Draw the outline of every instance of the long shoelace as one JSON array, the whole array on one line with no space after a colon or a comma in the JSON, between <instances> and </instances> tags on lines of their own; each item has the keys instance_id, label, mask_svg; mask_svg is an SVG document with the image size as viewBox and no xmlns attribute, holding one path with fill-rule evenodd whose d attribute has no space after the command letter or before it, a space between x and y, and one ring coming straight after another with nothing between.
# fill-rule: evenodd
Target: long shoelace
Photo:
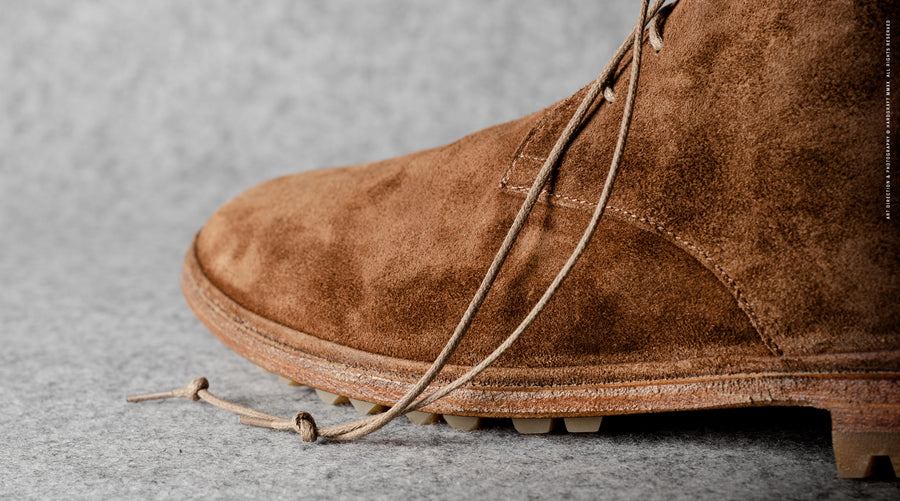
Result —
<instances>
[{"instance_id":1,"label":"long shoelace","mask_svg":"<svg viewBox=\"0 0 900 501\"><path fill-rule=\"evenodd\" d=\"M397 417L429 405L469 382L506 352L544 309L583 253L593 236L605 210L621 161L632 119L641 61L644 27L650 18L648 37L655 50L659 51L663 43L659 31L664 16L660 11L665 0L658 0L648 9L649 0L642 0L637 24L592 84L543 164L490 267L454 332L439 355L425 373L405 395L385 412L340 425L317 427L311 415L302 411L287 419L262 412L221 399L208 391L209 382L204 378L197 378L186 387L170 391L128 396L127 401L132 402L178 397L205 401L217 407L239 414L241 423L275 429L293 430L299 433L304 441L314 441L319 437L346 440L362 437L379 429ZM611 86L615 72L628 50L633 47L629 85L619 132L611 164L597 206L587 227L571 255L542 296L514 331L487 357L463 375L448 384L423 395L454 353L484 301L559 159L576 134L593 103L600 95L608 102L613 102L616 98Z\"/></svg>"}]
</instances>

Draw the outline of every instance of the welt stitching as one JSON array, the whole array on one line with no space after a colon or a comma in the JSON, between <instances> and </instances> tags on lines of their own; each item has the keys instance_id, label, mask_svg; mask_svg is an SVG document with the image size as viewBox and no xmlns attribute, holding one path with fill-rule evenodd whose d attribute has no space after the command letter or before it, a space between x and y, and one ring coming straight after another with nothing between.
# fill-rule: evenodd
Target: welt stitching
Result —
<instances>
[{"instance_id":1,"label":"welt stitching","mask_svg":"<svg viewBox=\"0 0 900 501\"><path fill-rule=\"evenodd\" d=\"M772 337L767 334L767 330L762 323L747 299L738 282L728 274L707 252L681 237L654 220L637 215L629 211L609 205L607 208L650 226L656 230L665 234L685 247L693 251L705 260L721 277L729 287L738 303L749 317L753 325L757 330L764 343L775 355L781 355L782 351ZM541 193L547 195L588 206L597 207L595 203L550 192L544 188ZM510 185L506 188L518 191L527 192L530 188L519 185Z\"/></svg>"}]
</instances>

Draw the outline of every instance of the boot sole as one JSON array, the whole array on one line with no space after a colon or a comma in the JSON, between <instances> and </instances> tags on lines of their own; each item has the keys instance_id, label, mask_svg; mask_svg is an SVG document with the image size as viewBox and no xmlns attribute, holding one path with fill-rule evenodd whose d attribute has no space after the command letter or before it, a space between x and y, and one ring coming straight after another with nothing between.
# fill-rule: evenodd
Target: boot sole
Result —
<instances>
[{"instance_id":1,"label":"boot sole","mask_svg":"<svg viewBox=\"0 0 900 501\"><path fill-rule=\"evenodd\" d=\"M488 383L462 387L409 418L415 422L434 422L440 416L456 429L476 429L483 418L511 418L519 433L548 433L561 419L569 432L596 431L603 416L612 415L761 406L810 406L831 412L833 442L839 477L862 478L870 475L876 458L887 455L896 473L900 473L900 371L810 372L790 372L771 370L674 378L582 384L536 384L534 374L541 371L490 367L486 372ZM388 357L342 346L281 325L245 309L223 293L204 274L192 245L185 259L181 283L187 303L201 321L224 345L265 370L278 374L285 383L315 387L324 401L334 404L349 400L362 413L380 412L404 394L427 368L425 363ZM900 368L900 353L872 353L870 357ZM463 373L466 367L446 367L447 379ZM288 339L303 350L282 342ZM774 370L785 361L772 362Z\"/></svg>"}]
</instances>

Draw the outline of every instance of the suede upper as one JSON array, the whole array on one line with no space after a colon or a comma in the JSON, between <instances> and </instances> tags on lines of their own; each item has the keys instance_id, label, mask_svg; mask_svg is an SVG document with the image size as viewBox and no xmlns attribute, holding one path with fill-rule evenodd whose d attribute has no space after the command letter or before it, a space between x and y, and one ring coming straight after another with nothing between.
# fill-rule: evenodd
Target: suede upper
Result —
<instances>
[{"instance_id":1,"label":"suede upper","mask_svg":"<svg viewBox=\"0 0 900 501\"><path fill-rule=\"evenodd\" d=\"M656 233L690 253L725 283L773 352L795 355L898 349L900 286L897 273L900 237L896 221L885 218L884 160L885 156L883 22L898 11L888 2L841 1L799 3L786 9L779 3L691 1L677 7L665 22L663 49L644 58L635 116L609 215ZM569 149L551 189L550 203L593 211L611 155L622 107L603 104ZM580 100L578 95L550 110L521 147L501 182L510 193L523 193ZM620 78L616 89L623 96L628 80Z\"/></svg>"},{"instance_id":2,"label":"suede upper","mask_svg":"<svg viewBox=\"0 0 900 501\"><path fill-rule=\"evenodd\" d=\"M881 88L874 69L880 57L871 23L884 18L888 3L815 5L789 9L738 3L682 0L664 23L664 46L658 54L647 48L629 141L610 207L584 255L540 317L496 364L503 367L558 367L647 362L686 364L699 359L707 372L733 371L742 358L898 349L897 225L882 216L883 114L877 109ZM309 172L272 180L250 189L219 209L197 236L196 257L210 281L241 306L291 328L348 347L407 360L430 362L444 346L484 275L542 161L579 100L580 93L540 113L476 133L450 145L366 165ZM543 204L537 205L452 364L473 365L490 352L519 324L562 266L584 230L606 174L625 99L598 104L560 164ZM615 88L624 97L628 78L620 78Z\"/></svg>"}]
</instances>

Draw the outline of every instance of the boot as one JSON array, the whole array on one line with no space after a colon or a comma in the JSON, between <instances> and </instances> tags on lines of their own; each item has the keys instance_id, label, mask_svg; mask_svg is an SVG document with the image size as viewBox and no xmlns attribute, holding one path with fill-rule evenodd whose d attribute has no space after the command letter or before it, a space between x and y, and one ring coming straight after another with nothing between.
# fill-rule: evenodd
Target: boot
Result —
<instances>
[{"instance_id":1,"label":"boot","mask_svg":"<svg viewBox=\"0 0 900 501\"><path fill-rule=\"evenodd\" d=\"M725 0L683 0L670 7L650 6L625 44L598 81L543 111L475 133L450 145L370 164L296 174L259 184L221 207L201 230L187 253L182 284L188 303L203 323L230 348L257 364L292 381L317 388L325 400L353 399L365 413L392 408L386 420L372 416L347 426L319 427L305 414L290 424L307 437L353 438L375 430L400 413L425 422L441 414L451 425L472 429L482 417L510 417L521 432L544 432L560 420L571 431L595 431L604 415L767 405L810 406L831 411L838 474L849 478L869 475L873 456L888 456L900 472L900 288L898 284L898 231L885 181L885 21L897 17L896 4L888 1L760 2Z\"/></svg>"}]
</instances>

